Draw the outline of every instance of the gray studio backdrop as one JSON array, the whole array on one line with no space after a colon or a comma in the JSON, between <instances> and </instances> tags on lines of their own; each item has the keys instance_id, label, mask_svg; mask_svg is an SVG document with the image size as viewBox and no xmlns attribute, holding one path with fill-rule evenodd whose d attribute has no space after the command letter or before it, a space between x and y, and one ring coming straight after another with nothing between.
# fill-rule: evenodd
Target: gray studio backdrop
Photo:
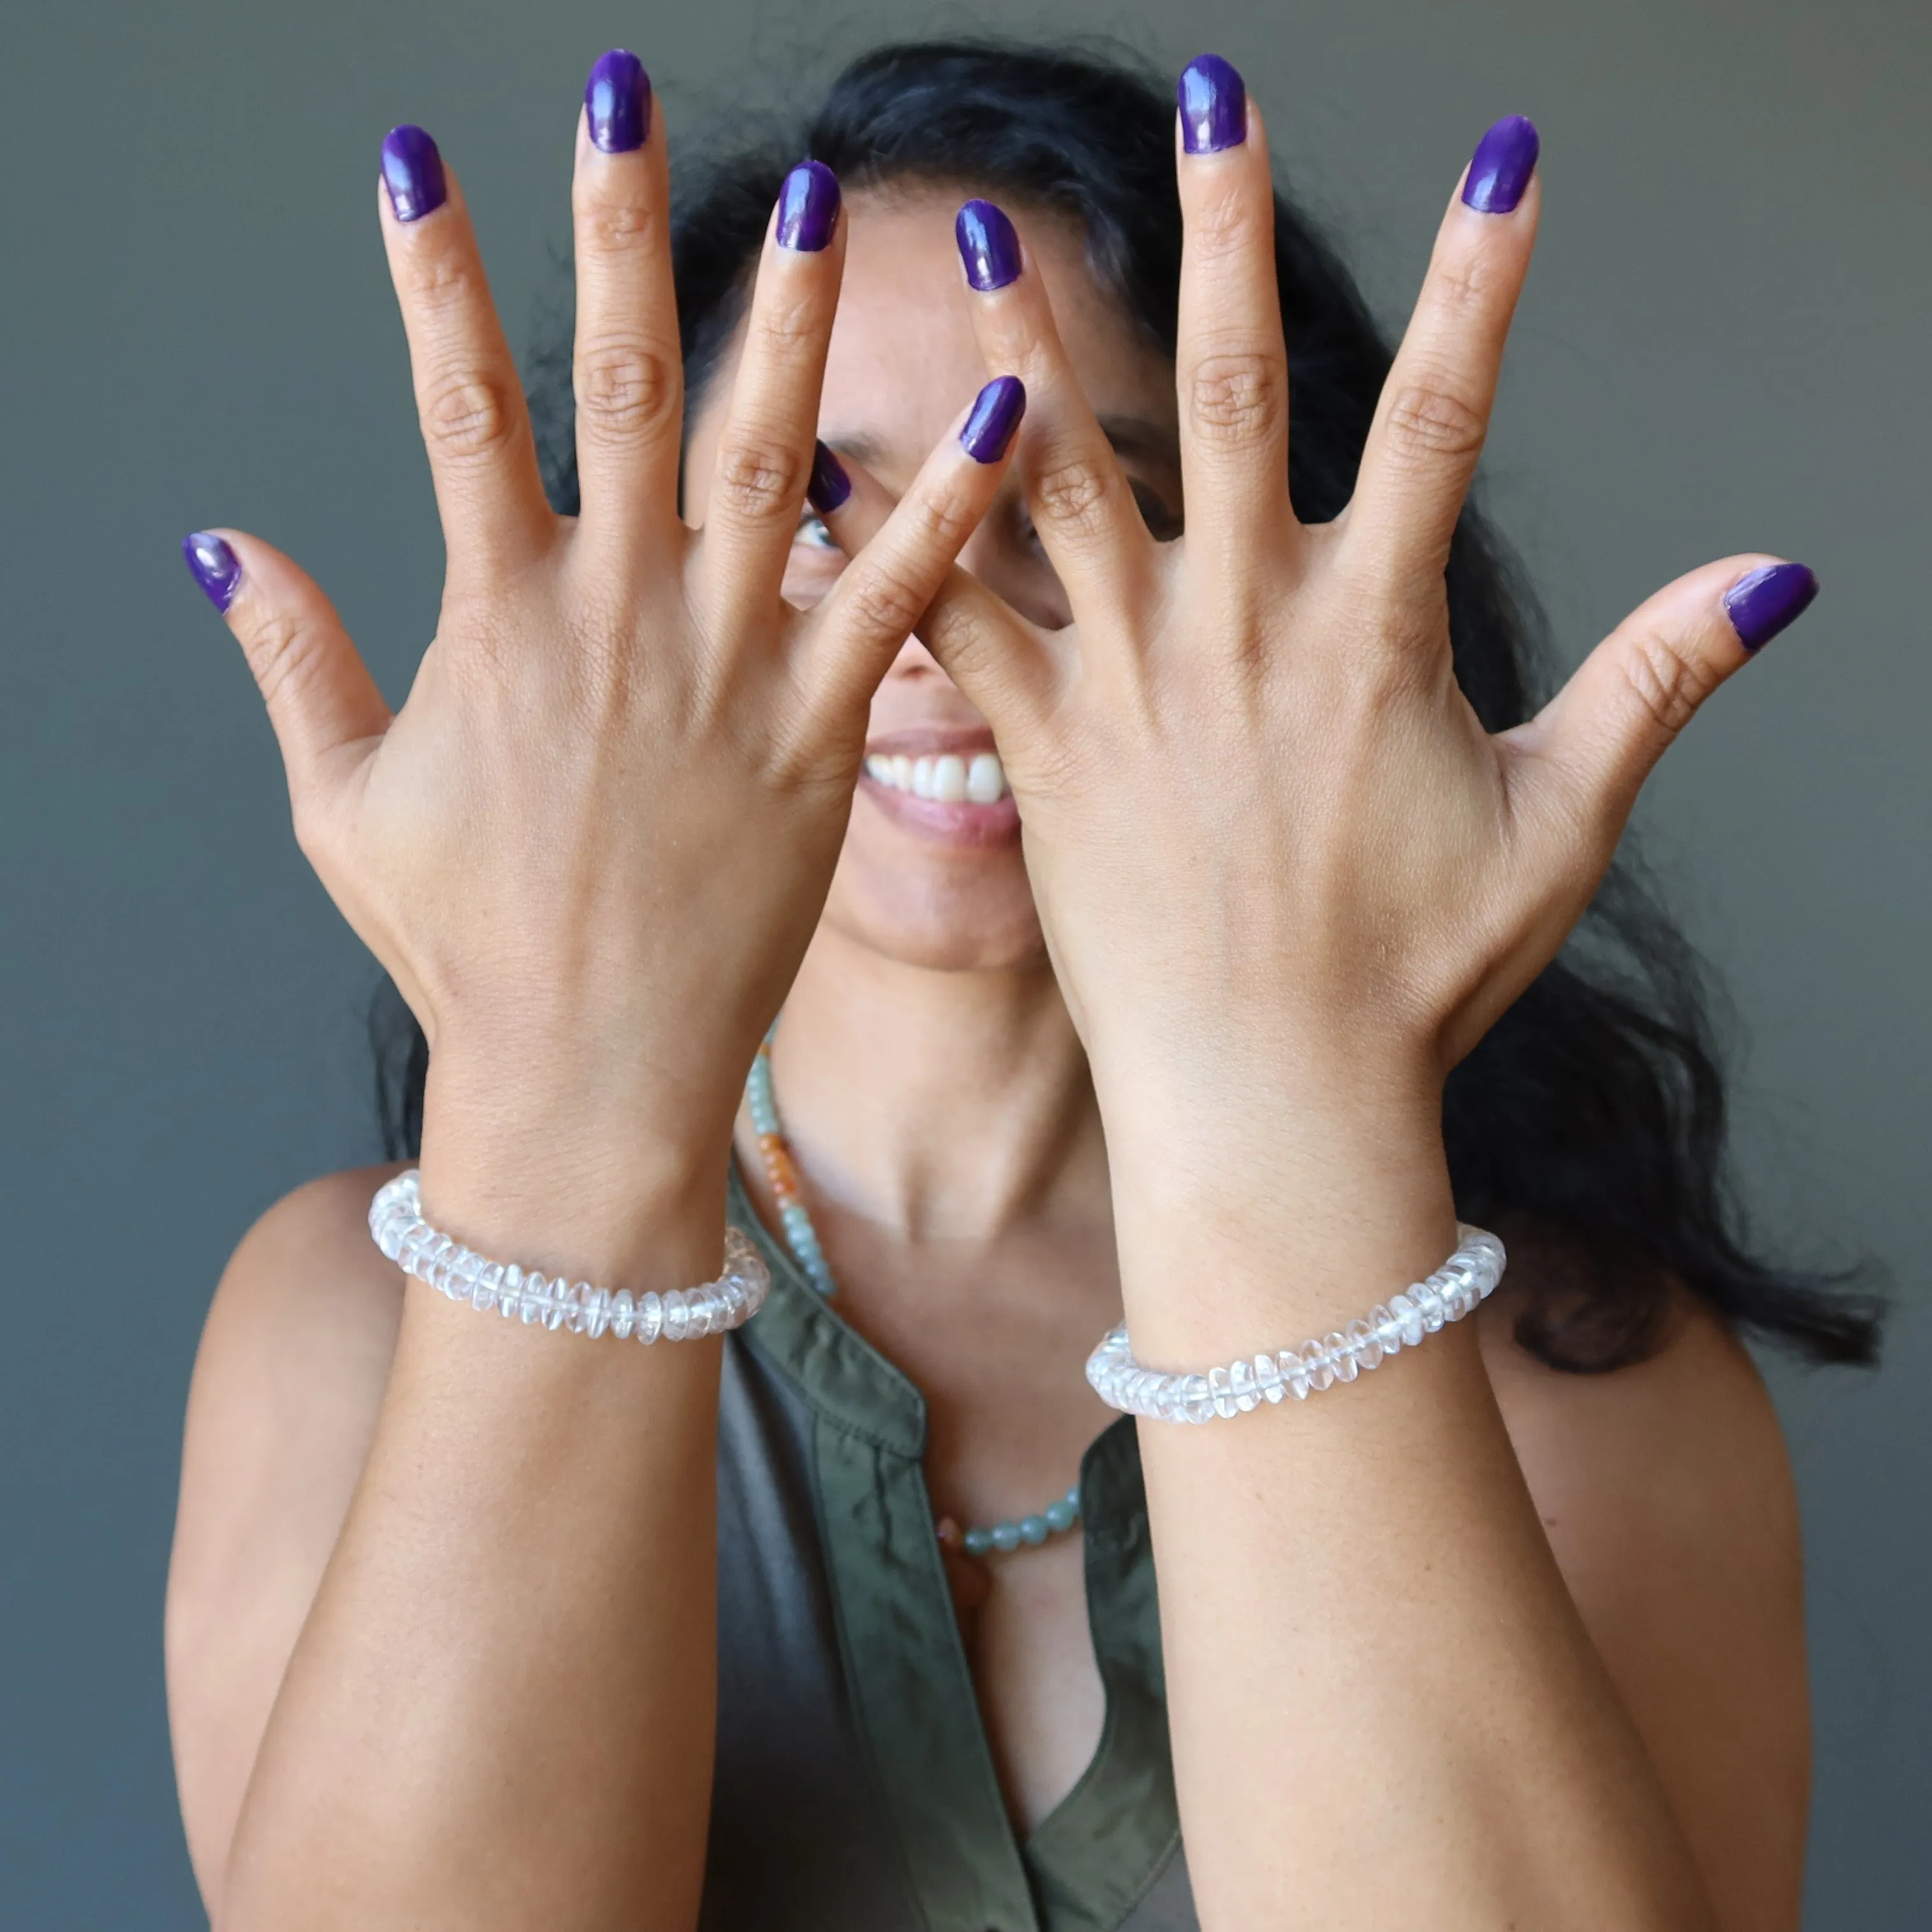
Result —
<instances>
[{"instance_id":1,"label":"gray studio backdrop","mask_svg":"<svg viewBox=\"0 0 1932 1932\"><path fill-rule=\"evenodd\" d=\"M421 120L462 171L508 326L524 334L564 238L574 106L590 60L614 43L643 53L679 134L801 88L880 34L973 26L1112 33L1172 68L1205 46L1234 58L1266 106L1282 170L1343 236L1385 317L1402 314L1455 172L1490 119L1526 110L1545 134L1546 220L1487 464L1488 501L1528 560L1568 651L1578 651L1657 584L1708 556L1762 546L1812 562L1826 585L1816 609L1700 718L1647 796L1646 842L1680 910L1730 985L1738 1086L1738 1181L1762 1228L1807 1258L1880 1257L1900 1295L1887 1367L1876 1378L1773 1372L1800 1471L1808 1539L1818 1741L1811 1926L1929 1925L1932 1552L1922 1487L1932 1330L1924 1312L1932 883L1932 665L1924 608L1932 430L1926 383L1932 13L1920 0L1075 0L959 10L714 0L701 7L410 0L64 0L0 19L0 1131L8 1320L0 1352L0 1923L8 1928L188 1928L200 1922L174 1810L160 1676L160 1612L184 1389L207 1296L250 1220L300 1180L374 1153L359 1017L371 970L292 846L278 758L239 655L184 575L174 546L190 526L239 523L290 548L331 591L397 700L435 615L440 550L374 215L376 142L392 122Z\"/></svg>"}]
</instances>

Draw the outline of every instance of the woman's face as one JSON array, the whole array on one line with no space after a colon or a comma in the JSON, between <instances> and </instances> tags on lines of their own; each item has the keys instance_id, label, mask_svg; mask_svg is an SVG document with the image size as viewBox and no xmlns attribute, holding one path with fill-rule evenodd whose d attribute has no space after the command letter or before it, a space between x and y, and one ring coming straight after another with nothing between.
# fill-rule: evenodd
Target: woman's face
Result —
<instances>
[{"instance_id":1,"label":"woman's face","mask_svg":"<svg viewBox=\"0 0 1932 1932\"><path fill-rule=\"evenodd\" d=\"M916 638L904 644L871 704L866 761L824 919L845 937L890 958L940 970L996 968L1036 961L1044 948L1020 850L1018 820L992 760L993 739L983 720ZM848 202L849 238L841 300L830 346L820 416L821 438L898 495L989 375L973 336L952 224L964 190L857 195ZM1173 369L1087 269L1082 238L1064 223L1012 209L1032 262L1044 278L1066 348L1156 537L1178 532L1181 507ZM994 508L962 552L962 563L1035 622L1058 627L1070 620L1061 586L1036 538L1015 478L1010 476ZM844 560L808 509L790 553L784 595L801 607L816 603L836 580ZM686 468L686 516L701 524L732 370L728 358L694 424Z\"/></svg>"}]
</instances>

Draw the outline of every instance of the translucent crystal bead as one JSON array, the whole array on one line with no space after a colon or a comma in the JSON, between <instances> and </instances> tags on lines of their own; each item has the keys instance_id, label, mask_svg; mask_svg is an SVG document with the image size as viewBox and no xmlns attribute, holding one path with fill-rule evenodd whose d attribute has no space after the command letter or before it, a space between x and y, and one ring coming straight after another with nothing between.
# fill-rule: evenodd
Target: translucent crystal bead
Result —
<instances>
[{"instance_id":1,"label":"translucent crystal bead","mask_svg":"<svg viewBox=\"0 0 1932 1932\"><path fill-rule=\"evenodd\" d=\"M628 1340L633 1330L634 1316L634 1303L628 1290L619 1290L611 1297L609 1314L610 1333L619 1340Z\"/></svg>"},{"instance_id":2,"label":"translucent crystal bead","mask_svg":"<svg viewBox=\"0 0 1932 1932\"><path fill-rule=\"evenodd\" d=\"M472 1306L482 1312L490 1312L496 1306L505 1270L501 1264L491 1264L484 1268L471 1287L470 1298Z\"/></svg>"},{"instance_id":3,"label":"translucent crystal bead","mask_svg":"<svg viewBox=\"0 0 1932 1932\"><path fill-rule=\"evenodd\" d=\"M541 1274L532 1273L525 1276L519 1311L524 1325L534 1325L542 1321L548 1309L548 1281Z\"/></svg>"},{"instance_id":4,"label":"translucent crystal bead","mask_svg":"<svg viewBox=\"0 0 1932 1932\"><path fill-rule=\"evenodd\" d=\"M1442 1299L1426 1282L1416 1284L1410 1291L1411 1297L1420 1313L1424 1328L1429 1333L1438 1332L1444 1324L1445 1312Z\"/></svg>"},{"instance_id":5,"label":"translucent crystal bead","mask_svg":"<svg viewBox=\"0 0 1932 1932\"><path fill-rule=\"evenodd\" d=\"M1377 1304L1368 1318L1369 1324L1386 1358L1398 1353L1403 1345L1400 1320L1387 1304Z\"/></svg>"},{"instance_id":6,"label":"translucent crystal bead","mask_svg":"<svg viewBox=\"0 0 1932 1932\"><path fill-rule=\"evenodd\" d=\"M1312 1340L1304 1345L1302 1356L1311 1392L1323 1391L1331 1386L1335 1378L1334 1368L1321 1343Z\"/></svg>"},{"instance_id":7,"label":"translucent crystal bead","mask_svg":"<svg viewBox=\"0 0 1932 1932\"><path fill-rule=\"evenodd\" d=\"M1354 1359L1360 1370L1370 1372L1379 1366L1384 1350L1368 1322L1358 1318L1349 1324L1346 1333Z\"/></svg>"},{"instance_id":8,"label":"translucent crystal bead","mask_svg":"<svg viewBox=\"0 0 1932 1932\"><path fill-rule=\"evenodd\" d=\"M505 1319L514 1318L520 1312L522 1271L517 1264L506 1264L499 1292L498 1312Z\"/></svg>"},{"instance_id":9,"label":"translucent crystal bead","mask_svg":"<svg viewBox=\"0 0 1932 1932\"><path fill-rule=\"evenodd\" d=\"M1332 1332L1323 1338L1324 1352L1333 1368L1334 1378L1346 1384L1356 1378L1359 1369L1350 1338L1340 1332Z\"/></svg>"},{"instance_id":10,"label":"translucent crystal bead","mask_svg":"<svg viewBox=\"0 0 1932 1932\"><path fill-rule=\"evenodd\" d=\"M723 1297L715 1287L707 1285L694 1292L687 1291L688 1337L694 1339L721 1331L724 1306Z\"/></svg>"},{"instance_id":11,"label":"translucent crystal bead","mask_svg":"<svg viewBox=\"0 0 1932 1932\"><path fill-rule=\"evenodd\" d=\"M1310 1392L1309 1380L1305 1364L1298 1352L1285 1348L1278 1354L1278 1364L1288 1391L1298 1400L1306 1400Z\"/></svg>"},{"instance_id":12,"label":"translucent crystal bead","mask_svg":"<svg viewBox=\"0 0 1932 1932\"><path fill-rule=\"evenodd\" d=\"M1215 1412L1215 1404L1207 1376L1192 1375L1184 1378L1181 1395L1181 1407L1186 1420L1191 1424L1204 1424L1213 1418Z\"/></svg>"},{"instance_id":13,"label":"translucent crystal bead","mask_svg":"<svg viewBox=\"0 0 1932 1932\"><path fill-rule=\"evenodd\" d=\"M1237 1360L1230 1366L1228 1380L1238 1408L1242 1413L1252 1412L1258 1405L1260 1396L1256 1384L1254 1365L1245 1358Z\"/></svg>"},{"instance_id":14,"label":"translucent crystal bead","mask_svg":"<svg viewBox=\"0 0 1932 1932\"><path fill-rule=\"evenodd\" d=\"M1022 1538L1018 1525L1008 1520L996 1524L991 1530L991 1540L994 1548L1002 1552L1010 1552L1018 1547Z\"/></svg>"},{"instance_id":15,"label":"translucent crystal bead","mask_svg":"<svg viewBox=\"0 0 1932 1932\"><path fill-rule=\"evenodd\" d=\"M686 1339L688 1330L688 1314L686 1298L683 1292L674 1290L663 1296L663 1332L664 1339L674 1342Z\"/></svg>"},{"instance_id":16,"label":"translucent crystal bead","mask_svg":"<svg viewBox=\"0 0 1932 1932\"><path fill-rule=\"evenodd\" d=\"M571 1324L578 1309L574 1294L572 1286L561 1279L552 1279L548 1286L548 1304L546 1309L544 1326L553 1333Z\"/></svg>"},{"instance_id":17,"label":"translucent crystal bead","mask_svg":"<svg viewBox=\"0 0 1932 1932\"><path fill-rule=\"evenodd\" d=\"M1217 1366L1210 1370L1208 1379L1215 1414L1224 1418L1231 1418L1238 1412L1238 1406L1231 1389L1228 1371L1225 1367Z\"/></svg>"},{"instance_id":18,"label":"translucent crystal bead","mask_svg":"<svg viewBox=\"0 0 1932 1932\"><path fill-rule=\"evenodd\" d=\"M662 1298L656 1292L646 1292L637 1302L635 1330L636 1338L644 1345L653 1344L663 1331L666 1316Z\"/></svg>"},{"instance_id":19,"label":"translucent crystal bead","mask_svg":"<svg viewBox=\"0 0 1932 1932\"><path fill-rule=\"evenodd\" d=\"M1262 1396L1270 1404L1278 1406L1283 1399L1285 1392L1281 1371L1275 1358L1272 1354L1260 1354L1253 1358L1252 1370L1256 1388Z\"/></svg>"},{"instance_id":20,"label":"translucent crystal bead","mask_svg":"<svg viewBox=\"0 0 1932 1932\"><path fill-rule=\"evenodd\" d=\"M587 1284L579 1283L577 1292L582 1312L579 1331L593 1339L601 1337L609 1327L614 1298L610 1290L602 1288L592 1289Z\"/></svg>"},{"instance_id":21,"label":"translucent crystal bead","mask_svg":"<svg viewBox=\"0 0 1932 1932\"><path fill-rule=\"evenodd\" d=\"M1402 1346L1412 1347L1419 1346L1424 1331L1421 1313L1408 1294L1398 1294L1392 1297L1388 1305L1391 1314L1399 1324Z\"/></svg>"},{"instance_id":22,"label":"translucent crystal bead","mask_svg":"<svg viewBox=\"0 0 1932 1932\"><path fill-rule=\"evenodd\" d=\"M1180 1378L1168 1373L1158 1378L1154 1397L1154 1414L1158 1419L1170 1422L1180 1422L1186 1420L1183 1407L1182 1382Z\"/></svg>"},{"instance_id":23,"label":"translucent crystal bead","mask_svg":"<svg viewBox=\"0 0 1932 1932\"><path fill-rule=\"evenodd\" d=\"M1032 1514L1021 1519L1018 1525L1020 1540L1027 1545L1036 1546L1046 1540L1050 1529L1045 1514Z\"/></svg>"},{"instance_id":24,"label":"translucent crystal bead","mask_svg":"<svg viewBox=\"0 0 1932 1932\"><path fill-rule=\"evenodd\" d=\"M1078 1519L1078 1506L1076 1502L1063 1497L1048 1505L1043 1514L1047 1527L1054 1532L1063 1532L1070 1528Z\"/></svg>"}]
</instances>

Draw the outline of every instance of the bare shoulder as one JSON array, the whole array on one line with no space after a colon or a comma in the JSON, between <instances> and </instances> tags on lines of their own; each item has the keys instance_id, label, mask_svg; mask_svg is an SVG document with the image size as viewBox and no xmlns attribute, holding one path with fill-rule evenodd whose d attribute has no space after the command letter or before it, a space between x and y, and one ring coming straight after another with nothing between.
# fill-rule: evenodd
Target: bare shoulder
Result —
<instances>
[{"instance_id":1,"label":"bare shoulder","mask_svg":"<svg viewBox=\"0 0 1932 1932\"><path fill-rule=\"evenodd\" d=\"M1500 1294L1486 1311L1480 1336L1492 1383L1556 1558L1590 1634L1667 1786L1726 1928L1795 1928L1798 1923L1810 1752L1802 1606L1802 1556L1797 1504L1785 1444L1768 1391L1748 1352L1718 1317L1685 1295L1672 1308L1656 1352L1638 1364L1598 1376L1554 1372L1515 1343L1509 1302Z\"/></svg>"},{"instance_id":2,"label":"bare shoulder","mask_svg":"<svg viewBox=\"0 0 1932 1932\"><path fill-rule=\"evenodd\" d=\"M190 1851L210 1907L230 1834L268 1714L358 1480L382 1405L400 1317L404 1278L370 1242L365 1216L374 1190L398 1169L394 1166L337 1172L304 1185L272 1207L243 1237L222 1276L204 1328L188 1400L178 1510L168 1586L166 1640L171 1726Z\"/></svg>"}]
</instances>

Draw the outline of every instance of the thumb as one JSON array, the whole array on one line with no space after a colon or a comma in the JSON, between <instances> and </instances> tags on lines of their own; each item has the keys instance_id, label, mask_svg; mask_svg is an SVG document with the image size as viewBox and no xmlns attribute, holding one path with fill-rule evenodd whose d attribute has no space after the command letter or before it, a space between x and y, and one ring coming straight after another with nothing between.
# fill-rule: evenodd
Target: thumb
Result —
<instances>
[{"instance_id":1,"label":"thumb","mask_svg":"<svg viewBox=\"0 0 1932 1932\"><path fill-rule=\"evenodd\" d=\"M281 752L297 817L334 789L389 724L392 715L330 602L308 575L273 547L238 532L196 531L183 540L183 555L190 572L236 636L262 697Z\"/></svg>"},{"instance_id":2,"label":"thumb","mask_svg":"<svg viewBox=\"0 0 1932 1932\"><path fill-rule=\"evenodd\" d=\"M1649 772L1709 695L1807 608L1817 592L1817 579L1805 566L1763 556L1744 556L1714 562L1680 578L1652 596L1595 648L1538 717L1502 736L1504 743L1563 784L1615 832L1621 830Z\"/></svg>"}]
</instances>

